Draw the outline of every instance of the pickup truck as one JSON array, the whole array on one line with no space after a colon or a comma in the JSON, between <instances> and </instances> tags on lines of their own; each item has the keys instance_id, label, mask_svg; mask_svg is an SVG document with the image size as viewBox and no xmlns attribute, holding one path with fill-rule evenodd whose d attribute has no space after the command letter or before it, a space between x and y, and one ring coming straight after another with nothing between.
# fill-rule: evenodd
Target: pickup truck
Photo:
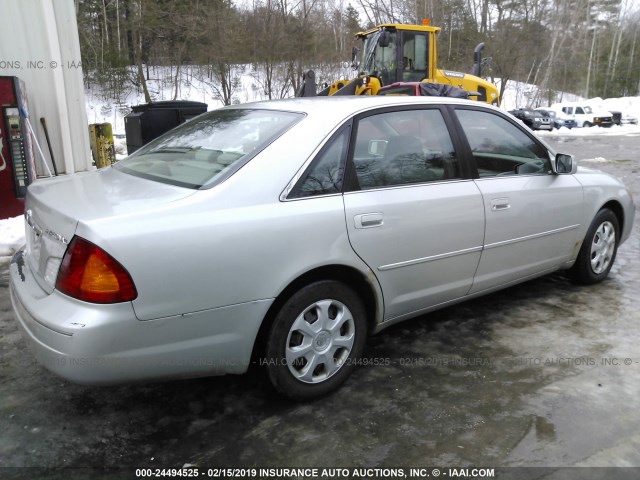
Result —
<instances>
[{"instance_id":1,"label":"pickup truck","mask_svg":"<svg viewBox=\"0 0 640 480\"><path fill-rule=\"evenodd\" d=\"M554 105L550 108L555 111L561 112L574 118L576 122L577 127L590 127L596 125L603 127L611 127L613 124L613 117L611 113L603 110L595 109L588 105L583 103L563 103Z\"/></svg>"}]
</instances>

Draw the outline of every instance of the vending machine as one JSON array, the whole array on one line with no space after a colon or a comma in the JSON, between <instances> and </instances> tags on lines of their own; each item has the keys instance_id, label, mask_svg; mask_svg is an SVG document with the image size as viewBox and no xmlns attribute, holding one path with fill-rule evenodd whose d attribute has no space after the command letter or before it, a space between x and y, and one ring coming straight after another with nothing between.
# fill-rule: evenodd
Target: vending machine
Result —
<instances>
[{"instance_id":1,"label":"vending machine","mask_svg":"<svg viewBox=\"0 0 640 480\"><path fill-rule=\"evenodd\" d=\"M24 210L24 200L27 186L35 179L35 161L32 140L27 128L25 120L28 116L28 105L24 82L17 77L9 76L0 76L0 219L21 215Z\"/></svg>"}]
</instances>

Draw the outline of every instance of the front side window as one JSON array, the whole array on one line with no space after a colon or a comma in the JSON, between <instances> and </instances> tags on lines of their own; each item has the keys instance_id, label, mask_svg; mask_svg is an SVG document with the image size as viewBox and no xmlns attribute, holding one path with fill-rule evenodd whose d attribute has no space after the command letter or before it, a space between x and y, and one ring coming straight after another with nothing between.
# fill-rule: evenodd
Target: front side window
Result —
<instances>
[{"instance_id":1,"label":"front side window","mask_svg":"<svg viewBox=\"0 0 640 480\"><path fill-rule=\"evenodd\" d=\"M359 186L363 190L391 186L412 184L460 178L459 165L446 124L439 110L435 109L426 110L410 110L380 113L363 118L358 123L354 141L353 161Z\"/></svg>"},{"instance_id":2,"label":"front side window","mask_svg":"<svg viewBox=\"0 0 640 480\"><path fill-rule=\"evenodd\" d=\"M475 110L456 109L456 113L471 148L480 177L488 177L502 175L546 174L552 169L547 151L524 132L507 120L493 113Z\"/></svg>"},{"instance_id":3,"label":"front side window","mask_svg":"<svg viewBox=\"0 0 640 480\"><path fill-rule=\"evenodd\" d=\"M195 189L212 184L226 177L262 150L304 116L289 112L266 110L236 109L220 109L199 117L182 125L153 141L114 166L124 172L152 180Z\"/></svg>"}]
</instances>

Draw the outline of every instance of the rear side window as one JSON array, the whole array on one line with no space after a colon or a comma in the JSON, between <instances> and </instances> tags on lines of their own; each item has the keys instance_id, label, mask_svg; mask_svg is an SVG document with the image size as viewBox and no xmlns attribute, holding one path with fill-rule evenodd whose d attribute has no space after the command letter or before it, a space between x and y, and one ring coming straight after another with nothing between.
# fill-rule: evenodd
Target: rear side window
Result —
<instances>
[{"instance_id":1,"label":"rear side window","mask_svg":"<svg viewBox=\"0 0 640 480\"><path fill-rule=\"evenodd\" d=\"M342 191L342 185L344 174L344 159L348 142L349 128L343 128L342 132L337 135L327 143L295 186L287 198L298 198L338 193Z\"/></svg>"},{"instance_id":2,"label":"rear side window","mask_svg":"<svg viewBox=\"0 0 640 480\"><path fill-rule=\"evenodd\" d=\"M126 173L165 183L196 189L213 184L229 176L252 158L303 117L302 114L281 111L240 109L220 109L201 116L174 129L138 150L132 155L116 164L116 168Z\"/></svg>"},{"instance_id":3,"label":"rear side window","mask_svg":"<svg viewBox=\"0 0 640 480\"><path fill-rule=\"evenodd\" d=\"M480 177L488 177L500 175L546 174L552 169L547 151L524 132L507 120L493 113L475 110L456 109L456 113L472 151Z\"/></svg>"}]
</instances>

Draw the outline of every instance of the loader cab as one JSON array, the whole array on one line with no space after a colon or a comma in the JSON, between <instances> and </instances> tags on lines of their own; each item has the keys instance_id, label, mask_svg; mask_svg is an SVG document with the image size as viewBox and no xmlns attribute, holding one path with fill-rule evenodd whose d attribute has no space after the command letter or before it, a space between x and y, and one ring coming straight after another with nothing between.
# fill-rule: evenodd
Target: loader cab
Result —
<instances>
[{"instance_id":1,"label":"loader cab","mask_svg":"<svg viewBox=\"0 0 640 480\"><path fill-rule=\"evenodd\" d=\"M436 37L441 28L430 26L425 19L422 25L386 24L379 25L367 31L357 33L356 38L363 41L362 55L359 64L357 60L358 47L352 49L352 67L359 72L357 78L335 80L330 83L324 83L321 91L317 93L315 72L310 70L304 74L300 88L296 92L296 96L359 95L376 95L381 88L400 82L428 82L441 84L468 92L470 99L500 105L497 86L479 77L482 63L481 50L485 44L479 44L474 51L474 74L469 74L437 69L437 60Z\"/></svg>"},{"instance_id":2,"label":"loader cab","mask_svg":"<svg viewBox=\"0 0 640 480\"><path fill-rule=\"evenodd\" d=\"M439 28L427 26L391 24L383 24L372 30L360 33L356 36L363 40L362 59L358 69L365 74L379 78L383 86L398 82L419 81L426 79L432 79L435 69L435 42L434 38Z\"/></svg>"}]
</instances>

